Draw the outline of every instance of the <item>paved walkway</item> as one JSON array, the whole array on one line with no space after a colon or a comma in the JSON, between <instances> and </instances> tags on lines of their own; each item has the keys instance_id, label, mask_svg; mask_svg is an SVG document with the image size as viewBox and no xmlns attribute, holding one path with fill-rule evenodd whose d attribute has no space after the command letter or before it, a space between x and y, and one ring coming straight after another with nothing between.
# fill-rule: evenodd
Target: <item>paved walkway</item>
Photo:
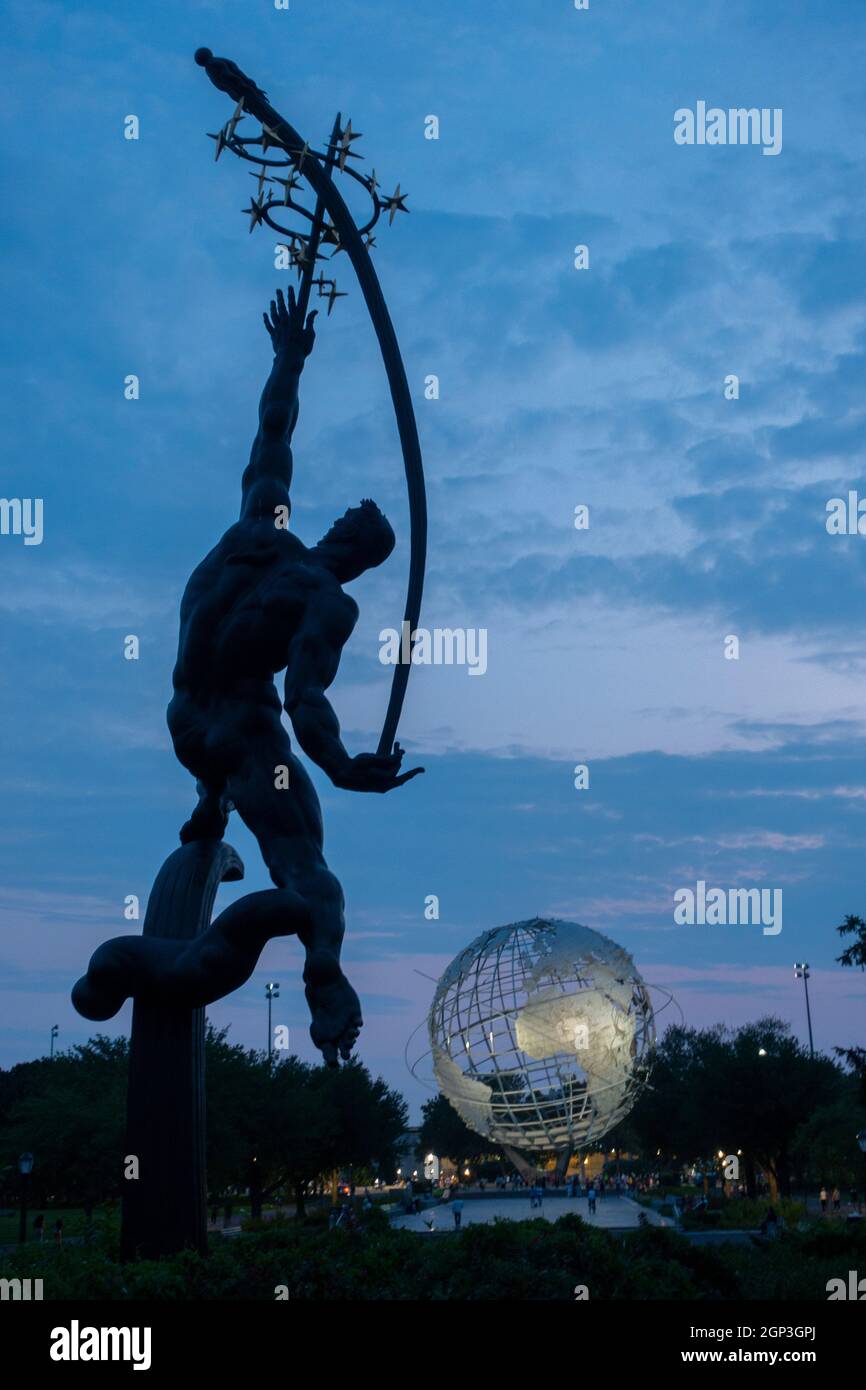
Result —
<instances>
[{"instance_id":1,"label":"paved walkway","mask_svg":"<svg viewBox=\"0 0 866 1390\"><path fill-rule=\"evenodd\" d=\"M540 1208L531 1209L529 1195L522 1197L465 1198L462 1216L462 1225L489 1223L498 1218L520 1221L541 1217L553 1222L570 1212L578 1215L590 1225L608 1229L629 1229L638 1227L640 1214L644 1211L651 1225L668 1225L673 1224L624 1196L607 1196L598 1200L595 1215L588 1214L588 1201L584 1198L568 1198L564 1196L545 1196ZM396 1216L391 1221L395 1227L426 1233L430 1219L436 1232L454 1229L453 1214L447 1202L418 1214Z\"/></svg>"}]
</instances>

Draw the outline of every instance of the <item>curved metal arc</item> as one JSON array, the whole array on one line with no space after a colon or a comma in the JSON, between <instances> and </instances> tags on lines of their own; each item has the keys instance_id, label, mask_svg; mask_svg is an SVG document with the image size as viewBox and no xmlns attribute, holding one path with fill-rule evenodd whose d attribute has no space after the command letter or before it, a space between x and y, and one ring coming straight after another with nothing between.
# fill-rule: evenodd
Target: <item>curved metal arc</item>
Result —
<instances>
[{"instance_id":1,"label":"curved metal arc","mask_svg":"<svg viewBox=\"0 0 866 1390\"><path fill-rule=\"evenodd\" d=\"M319 161L308 154L304 161L303 175L322 201L352 263L368 309L382 354L396 417L407 483L410 517L410 563L404 618L411 632L418 626L426 559L427 513L422 457L410 391L396 335L372 261L346 204L328 172ZM388 706L377 752L387 755L392 749L408 682L410 663L399 662L395 667ZM300 151L305 143L298 132L263 98L251 95L245 97L245 109L275 133L290 153Z\"/></svg>"}]
</instances>

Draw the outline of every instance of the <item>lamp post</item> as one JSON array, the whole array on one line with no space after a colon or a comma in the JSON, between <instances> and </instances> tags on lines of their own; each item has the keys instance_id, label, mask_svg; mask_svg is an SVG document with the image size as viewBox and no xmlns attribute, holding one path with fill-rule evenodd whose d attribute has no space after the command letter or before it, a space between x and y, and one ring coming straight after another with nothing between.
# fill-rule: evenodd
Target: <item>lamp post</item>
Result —
<instances>
[{"instance_id":1,"label":"lamp post","mask_svg":"<svg viewBox=\"0 0 866 1390\"><path fill-rule=\"evenodd\" d=\"M806 961L799 963L795 963L795 978L799 979L802 978L804 983L807 1016L809 1039L810 1053L810 1057L814 1059L814 1051L810 1005L808 989L808 979L810 978L809 965Z\"/></svg>"},{"instance_id":2,"label":"lamp post","mask_svg":"<svg viewBox=\"0 0 866 1390\"><path fill-rule=\"evenodd\" d=\"M268 1059L270 1064L272 1061L273 1046L272 1027L272 1000L279 997L280 987L279 982L267 982L266 987L266 996L268 1004Z\"/></svg>"},{"instance_id":3,"label":"lamp post","mask_svg":"<svg viewBox=\"0 0 866 1390\"><path fill-rule=\"evenodd\" d=\"M19 1156L18 1165L21 1178L20 1214L19 1233L19 1243L26 1243L27 1203L27 1195L29 1179L33 1166L34 1161L32 1153L26 1152Z\"/></svg>"},{"instance_id":4,"label":"lamp post","mask_svg":"<svg viewBox=\"0 0 866 1390\"><path fill-rule=\"evenodd\" d=\"M54 1050L54 1044L59 1032L59 1026L55 1024L52 1026L50 1036L50 1059L53 1060Z\"/></svg>"}]
</instances>

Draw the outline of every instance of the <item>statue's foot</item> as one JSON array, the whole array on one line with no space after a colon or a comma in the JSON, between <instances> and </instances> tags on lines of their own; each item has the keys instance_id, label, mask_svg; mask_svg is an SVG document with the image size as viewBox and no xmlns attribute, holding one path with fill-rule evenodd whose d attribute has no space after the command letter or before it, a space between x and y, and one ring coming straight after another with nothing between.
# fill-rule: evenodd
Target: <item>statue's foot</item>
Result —
<instances>
[{"instance_id":1,"label":"statue's foot","mask_svg":"<svg viewBox=\"0 0 866 1390\"><path fill-rule=\"evenodd\" d=\"M202 799L180 831L180 838L182 845L203 839L214 839L221 840L224 836L228 823L228 814L222 801L216 797L208 797Z\"/></svg>"},{"instance_id":2,"label":"statue's foot","mask_svg":"<svg viewBox=\"0 0 866 1390\"><path fill-rule=\"evenodd\" d=\"M339 1066L339 1056L348 1061L362 1026L361 1006L357 994L338 967L336 975L324 982L307 981L306 994L312 1017L310 1032L313 1042L320 1050L327 1066Z\"/></svg>"}]
</instances>

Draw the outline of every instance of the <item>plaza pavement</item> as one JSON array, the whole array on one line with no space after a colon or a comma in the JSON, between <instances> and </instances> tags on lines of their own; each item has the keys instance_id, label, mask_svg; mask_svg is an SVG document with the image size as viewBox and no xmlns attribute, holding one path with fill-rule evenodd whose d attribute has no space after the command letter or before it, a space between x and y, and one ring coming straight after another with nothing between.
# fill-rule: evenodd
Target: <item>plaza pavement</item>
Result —
<instances>
[{"instance_id":1,"label":"plaza pavement","mask_svg":"<svg viewBox=\"0 0 866 1390\"><path fill-rule=\"evenodd\" d=\"M462 1226L491 1222L498 1218L519 1221L540 1218L553 1222L570 1212L578 1215L588 1224L607 1229L630 1229L638 1227L640 1214L644 1212L651 1225L669 1226L673 1223L627 1197L610 1195L598 1200L595 1214L590 1216L586 1198L568 1198L564 1195L546 1196L540 1208L531 1209L529 1195L521 1196L464 1198ZM432 1217L435 1231L454 1230L454 1222L450 1203L441 1203L418 1214L394 1216L391 1221L395 1227L425 1233Z\"/></svg>"}]
</instances>

